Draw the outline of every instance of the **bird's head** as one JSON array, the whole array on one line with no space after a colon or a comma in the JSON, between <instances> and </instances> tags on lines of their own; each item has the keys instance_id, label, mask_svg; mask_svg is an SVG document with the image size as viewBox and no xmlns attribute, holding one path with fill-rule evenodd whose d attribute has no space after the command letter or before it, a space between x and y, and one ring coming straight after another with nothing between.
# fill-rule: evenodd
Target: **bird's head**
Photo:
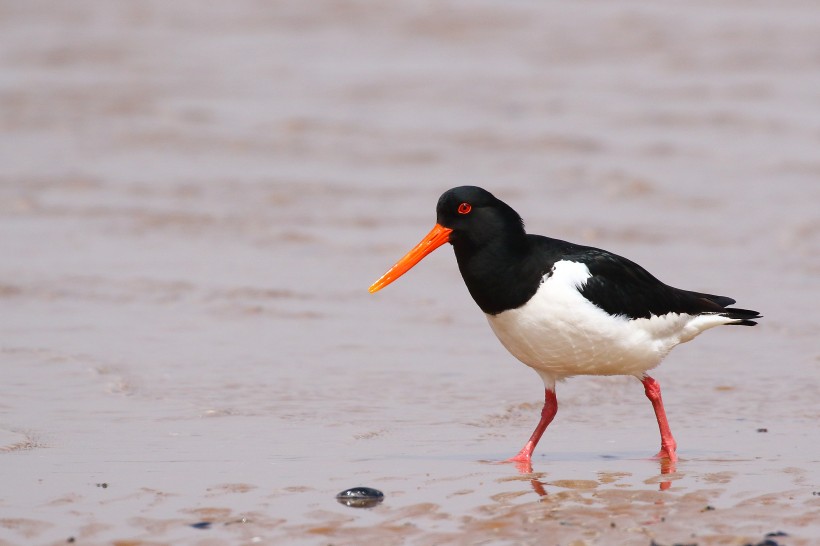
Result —
<instances>
[{"instance_id":1,"label":"bird's head","mask_svg":"<svg viewBox=\"0 0 820 546\"><path fill-rule=\"evenodd\" d=\"M446 191L440 198L436 207L437 223L427 236L368 289L372 294L391 283L444 243L450 242L458 250L473 250L478 249L496 239L523 236L524 232L523 224L520 217L513 209L484 189L474 186L460 186Z\"/></svg>"}]
</instances>

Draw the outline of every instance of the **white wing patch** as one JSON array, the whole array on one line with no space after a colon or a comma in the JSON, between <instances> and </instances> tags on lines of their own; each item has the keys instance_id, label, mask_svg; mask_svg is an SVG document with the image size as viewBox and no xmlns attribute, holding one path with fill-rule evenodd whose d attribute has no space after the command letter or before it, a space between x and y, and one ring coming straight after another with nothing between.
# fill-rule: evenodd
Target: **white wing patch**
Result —
<instances>
[{"instance_id":1,"label":"white wing patch","mask_svg":"<svg viewBox=\"0 0 820 546\"><path fill-rule=\"evenodd\" d=\"M582 289L586 283L588 279L592 276L587 266L582 263L562 260L555 263L551 271L542 280L542 285L549 280L556 289L558 284L566 288L572 287L578 290Z\"/></svg>"}]
</instances>

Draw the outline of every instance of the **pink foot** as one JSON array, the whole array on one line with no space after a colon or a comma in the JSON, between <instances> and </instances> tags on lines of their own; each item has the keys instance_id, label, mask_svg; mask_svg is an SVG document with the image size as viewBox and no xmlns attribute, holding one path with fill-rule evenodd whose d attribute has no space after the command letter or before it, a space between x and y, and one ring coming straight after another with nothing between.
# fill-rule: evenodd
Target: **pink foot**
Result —
<instances>
[{"instance_id":1,"label":"pink foot","mask_svg":"<svg viewBox=\"0 0 820 546\"><path fill-rule=\"evenodd\" d=\"M515 456L508 459L504 462L522 462L531 463L531 452L529 452L525 449L520 452Z\"/></svg>"},{"instance_id":2,"label":"pink foot","mask_svg":"<svg viewBox=\"0 0 820 546\"><path fill-rule=\"evenodd\" d=\"M657 459L667 459L673 463L678 461L678 456L674 450L668 450L665 448L661 448L661 450L652 458Z\"/></svg>"},{"instance_id":3,"label":"pink foot","mask_svg":"<svg viewBox=\"0 0 820 546\"><path fill-rule=\"evenodd\" d=\"M520 456L516 456L503 462L510 462L514 463L517 471L522 474L529 474L533 472L533 470L530 458L521 458Z\"/></svg>"}]
</instances>

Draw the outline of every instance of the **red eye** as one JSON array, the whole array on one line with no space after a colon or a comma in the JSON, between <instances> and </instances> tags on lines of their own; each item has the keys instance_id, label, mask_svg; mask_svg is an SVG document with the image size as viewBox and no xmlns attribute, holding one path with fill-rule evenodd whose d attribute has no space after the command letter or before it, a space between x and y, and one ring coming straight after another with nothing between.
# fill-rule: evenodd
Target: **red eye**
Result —
<instances>
[{"instance_id":1,"label":"red eye","mask_svg":"<svg viewBox=\"0 0 820 546\"><path fill-rule=\"evenodd\" d=\"M471 211L472 207L469 203L464 202L459 205L457 210L459 214L467 214Z\"/></svg>"}]
</instances>

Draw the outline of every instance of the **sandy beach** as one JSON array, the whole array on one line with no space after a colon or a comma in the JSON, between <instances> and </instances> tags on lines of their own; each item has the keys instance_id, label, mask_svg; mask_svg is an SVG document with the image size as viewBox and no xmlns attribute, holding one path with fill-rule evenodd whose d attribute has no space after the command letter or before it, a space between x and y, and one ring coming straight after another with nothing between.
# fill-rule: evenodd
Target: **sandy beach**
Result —
<instances>
[{"instance_id":1,"label":"sandy beach","mask_svg":"<svg viewBox=\"0 0 820 546\"><path fill-rule=\"evenodd\" d=\"M820 10L814 2L726 1L673 3L498 0L423 2L354 1L204 2L0 1L0 461L0 545L450 544L807 546L820 544L820 312ZM432 254L403 278L374 296L366 288L432 228L439 194L464 183L483 186L521 212L529 231L603 248L631 258L672 286L730 296L765 316L755 328L718 328L679 348L652 374L660 383L681 460L672 469L651 458L660 443L651 407L634 377L575 378L558 385L559 413L535 452L532 473L498 462L516 453L538 420L544 389L537 375L504 351L465 289L449 246ZM386 498L372 509L338 504L334 495L356 485L377 488Z\"/></svg>"}]
</instances>

